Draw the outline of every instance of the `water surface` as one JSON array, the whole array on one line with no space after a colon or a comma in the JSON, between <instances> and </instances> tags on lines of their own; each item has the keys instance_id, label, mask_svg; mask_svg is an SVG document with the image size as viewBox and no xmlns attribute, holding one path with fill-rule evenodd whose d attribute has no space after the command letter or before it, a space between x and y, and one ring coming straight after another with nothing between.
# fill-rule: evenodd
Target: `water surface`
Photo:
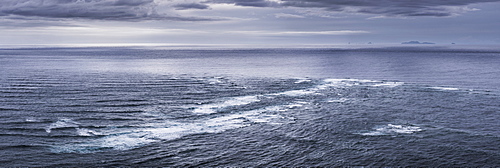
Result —
<instances>
[{"instance_id":1,"label":"water surface","mask_svg":"<svg viewBox=\"0 0 500 168\"><path fill-rule=\"evenodd\" d=\"M0 49L0 121L2 125L0 133L1 164L7 166L162 166L170 167L245 166L430 166L496 167L500 164L500 140L499 123L500 115L499 78L500 52L493 49L430 47L321 48L217 48L121 47L91 47L87 48L32 48Z\"/></svg>"}]
</instances>

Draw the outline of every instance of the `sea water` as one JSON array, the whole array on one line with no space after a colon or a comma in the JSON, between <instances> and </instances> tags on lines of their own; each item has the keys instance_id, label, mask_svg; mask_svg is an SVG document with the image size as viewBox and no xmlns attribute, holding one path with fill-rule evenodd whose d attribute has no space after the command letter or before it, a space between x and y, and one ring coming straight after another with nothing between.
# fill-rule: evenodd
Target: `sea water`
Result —
<instances>
[{"instance_id":1,"label":"sea water","mask_svg":"<svg viewBox=\"0 0 500 168\"><path fill-rule=\"evenodd\" d=\"M456 46L452 47L435 46L413 47L365 47L359 48L337 47L270 48L178 47L128 47L0 48L0 165L8 167L114 166L215 167L351 166L496 167L500 166L500 51L494 47L481 48Z\"/></svg>"}]
</instances>

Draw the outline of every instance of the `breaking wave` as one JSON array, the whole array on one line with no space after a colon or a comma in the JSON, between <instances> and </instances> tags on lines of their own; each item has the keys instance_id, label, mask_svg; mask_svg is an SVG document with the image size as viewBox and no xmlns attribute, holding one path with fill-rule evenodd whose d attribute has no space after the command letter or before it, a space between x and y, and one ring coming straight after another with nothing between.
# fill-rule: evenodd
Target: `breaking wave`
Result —
<instances>
[{"instance_id":1,"label":"breaking wave","mask_svg":"<svg viewBox=\"0 0 500 168\"><path fill-rule=\"evenodd\" d=\"M360 135L371 136L389 135L402 134L411 134L417 132L423 131L420 127L409 125L404 125L386 124L388 125L379 126L375 127L373 131L363 133L359 133Z\"/></svg>"},{"instance_id":2,"label":"breaking wave","mask_svg":"<svg viewBox=\"0 0 500 168\"><path fill-rule=\"evenodd\" d=\"M75 132L78 136L87 137L95 136L97 139L56 146L52 150L56 152L72 152L87 153L105 149L122 150L132 149L155 142L176 139L188 135L206 133L218 133L232 129L240 128L260 123L274 125L293 123L295 118L287 115L286 112L290 110L299 110L312 103L302 100L295 100L302 96L309 95L322 94L322 90L334 87L350 87L359 85L373 87L394 87L403 84L398 82L389 82L368 80L348 79L326 79L319 84L305 89L291 90L267 94L220 98L213 103L203 104L188 108L194 114L200 114L200 118L188 121L167 120L124 127L110 127L97 131L86 128L79 128L80 123L74 121L70 119L62 119L50 125L45 131L50 134L52 130L60 128L74 128ZM389 125L385 128L379 128L374 132L362 134L365 135L373 135L394 132L403 133L412 127L393 125ZM279 97L288 97L289 102L274 101L274 103L268 102ZM329 102L344 102L349 100L344 98L330 100ZM304 82L310 82L309 80L299 79L293 84L300 84ZM220 113L219 112L231 107L232 111L228 112ZM246 108L238 108L238 107L250 106ZM266 102L262 102L265 98Z\"/></svg>"}]
</instances>

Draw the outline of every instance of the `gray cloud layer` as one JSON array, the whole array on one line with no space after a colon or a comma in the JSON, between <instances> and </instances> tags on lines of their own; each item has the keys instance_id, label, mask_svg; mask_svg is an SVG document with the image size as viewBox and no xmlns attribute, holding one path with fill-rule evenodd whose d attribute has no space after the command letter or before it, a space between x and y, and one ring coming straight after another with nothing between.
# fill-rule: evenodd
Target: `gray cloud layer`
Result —
<instances>
[{"instance_id":1,"label":"gray cloud layer","mask_svg":"<svg viewBox=\"0 0 500 168\"><path fill-rule=\"evenodd\" d=\"M147 20L168 20L191 21L196 21L211 20L204 18L187 17L175 16L177 15L170 16L158 14L155 9L157 5L153 0L2 0L0 3L0 16L31 17L54 18L75 18L99 20L122 20L126 21ZM191 8L188 6L179 6L179 8ZM202 8L202 6L194 6L193 8Z\"/></svg>"},{"instance_id":2,"label":"gray cloud layer","mask_svg":"<svg viewBox=\"0 0 500 168\"><path fill-rule=\"evenodd\" d=\"M180 10L195 9L208 9L209 7L209 6L205 4L195 3L185 3L183 4L178 4L173 6L176 10Z\"/></svg>"},{"instance_id":3,"label":"gray cloud layer","mask_svg":"<svg viewBox=\"0 0 500 168\"><path fill-rule=\"evenodd\" d=\"M203 10L210 9L210 4L233 4L237 6L266 7L278 8L289 7L293 7L319 9L330 11L354 13L373 14L384 16L399 16L403 17L424 16L431 16L438 17L455 15L474 10L465 6L476 3L491 2L500 2L500 0L376 0L273 0L204 0L184 1L185 3L176 4L172 1L158 1L164 4L169 4L170 8L178 10L185 10L194 9ZM170 14L160 14L156 10L158 4L153 0L2 0L0 3L0 17L23 17L54 18L58 19L63 18L74 18L98 20L114 20L127 21L150 20L202 21L215 20L221 19L211 19L203 17L187 17L176 15L175 12Z\"/></svg>"},{"instance_id":4,"label":"gray cloud layer","mask_svg":"<svg viewBox=\"0 0 500 168\"><path fill-rule=\"evenodd\" d=\"M260 7L278 7L280 6L279 3L275 2L276 1L262 0L208 0L204 2L207 3L220 3L233 4L237 6L243 6Z\"/></svg>"},{"instance_id":5,"label":"gray cloud layer","mask_svg":"<svg viewBox=\"0 0 500 168\"><path fill-rule=\"evenodd\" d=\"M277 1L265 0L209 0L210 3L225 3L234 4L240 6L267 7L289 7L312 8L318 8L330 11L346 12L355 13L374 14L386 16L404 16L402 17L410 16L436 16L434 17L450 16L466 12L472 10L472 9L465 7L467 5L486 2L500 2L500 0L281 0Z\"/></svg>"}]
</instances>

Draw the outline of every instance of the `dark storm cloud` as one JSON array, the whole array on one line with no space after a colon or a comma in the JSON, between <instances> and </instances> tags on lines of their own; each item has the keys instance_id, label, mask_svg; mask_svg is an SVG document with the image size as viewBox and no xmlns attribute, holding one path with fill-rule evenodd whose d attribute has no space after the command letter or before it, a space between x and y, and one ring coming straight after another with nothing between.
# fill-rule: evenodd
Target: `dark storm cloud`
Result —
<instances>
[{"instance_id":1,"label":"dark storm cloud","mask_svg":"<svg viewBox=\"0 0 500 168\"><path fill-rule=\"evenodd\" d=\"M206 2L217 3L227 3L242 6L265 7L289 7L312 8L317 8L329 11L333 11L354 13L375 14L387 16L433 16L437 17L450 16L466 12L474 9L467 8L464 6L476 3L491 2L499 2L500 0L210 0Z\"/></svg>"},{"instance_id":2,"label":"dark storm cloud","mask_svg":"<svg viewBox=\"0 0 500 168\"><path fill-rule=\"evenodd\" d=\"M403 17L424 16L430 16L439 17L456 15L470 11L475 9L467 8L467 5L486 2L499 2L500 0L377 0L272 0L200 0L184 1L181 3L172 0L77 0L0 0L0 18L24 17L40 19L72 19L70 18L97 20L135 21L148 20L200 21L224 20L224 17L214 18L209 18L206 16L192 16L188 17L177 14L175 10L182 10L197 9L201 10L210 9L210 5L219 3L228 4L233 4L237 6L262 7L282 8L285 7L296 7L310 9L317 9L323 11L331 11L351 13L355 13L372 14L384 16L399 16ZM164 11L157 11L157 9L167 9ZM163 4L166 8L162 8L159 4ZM168 9L175 9L174 12Z\"/></svg>"},{"instance_id":3,"label":"dark storm cloud","mask_svg":"<svg viewBox=\"0 0 500 168\"><path fill-rule=\"evenodd\" d=\"M12 16L8 16L1 19L0 20L0 28L12 28L16 29L31 28L48 27L52 26L61 27L81 27L81 25L76 24L72 22L60 22L60 19L40 19L36 17L26 17Z\"/></svg>"},{"instance_id":4,"label":"dark storm cloud","mask_svg":"<svg viewBox=\"0 0 500 168\"><path fill-rule=\"evenodd\" d=\"M277 2L265 0L208 0L204 2L207 3L220 3L233 4L239 6L243 6L260 7L278 7L279 5Z\"/></svg>"},{"instance_id":5,"label":"dark storm cloud","mask_svg":"<svg viewBox=\"0 0 500 168\"><path fill-rule=\"evenodd\" d=\"M176 15L166 15L158 14L155 9L157 5L153 0L2 0L0 3L0 16L18 16L27 17L50 18L75 18L99 20L115 20L126 21L149 20L167 20L190 21L198 21L213 20L208 18L188 17L184 17Z\"/></svg>"},{"instance_id":6,"label":"dark storm cloud","mask_svg":"<svg viewBox=\"0 0 500 168\"><path fill-rule=\"evenodd\" d=\"M208 9L209 7L209 6L205 4L195 3L188 3L186 4L178 4L173 6L176 10L180 10L193 9Z\"/></svg>"}]
</instances>

